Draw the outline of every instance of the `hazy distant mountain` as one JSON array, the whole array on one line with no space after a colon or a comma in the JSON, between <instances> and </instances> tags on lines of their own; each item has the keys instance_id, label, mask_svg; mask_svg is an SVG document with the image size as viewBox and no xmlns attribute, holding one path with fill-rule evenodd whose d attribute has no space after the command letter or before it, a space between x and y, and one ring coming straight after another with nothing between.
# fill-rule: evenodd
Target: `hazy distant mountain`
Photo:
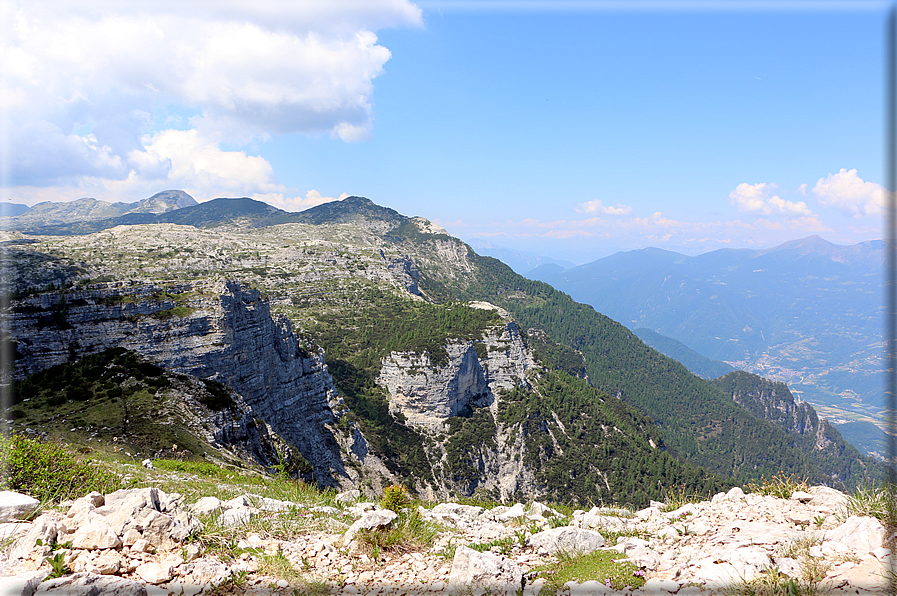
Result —
<instances>
[{"instance_id":1,"label":"hazy distant mountain","mask_svg":"<svg viewBox=\"0 0 897 596\"><path fill-rule=\"evenodd\" d=\"M876 416L881 414L882 326L882 300L883 242L871 241L849 246L834 245L815 235L764 250L722 249L694 257L654 248L618 253L560 273L543 271L539 278L633 329L646 328L679 341L708 358L727 361L738 368L787 382L793 391L816 406L823 415L849 418L850 412Z\"/></svg>"},{"instance_id":2,"label":"hazy distant mountain","mask_svg":"<svg viewBox=\"0 0 897 596\"><path fill-rule=\"evenodd\" d=\"M667 356L683 364L691 372L705 379L716 379L737 369L726 363L709 359L694 351L681 342L644 328L632 330L638 337L648 345Z\"/></svg>"},{"instance_id":3,"label":"hazy distant mountain","mask_svg":"<svg viewBox=\"0 0 897 596\"><path fill-rule=\"evenodd\" d=\"M165 190L140 201L125 213L153 213L158 214L167 212L186 207L194 206L198 204L194 198L182 190Z\"/></svg>"},{"instance_id":4,"label":"hazy distant mountain","mask_svg":"<svg viewBox=\"0 0 897 596\"><path fill-rule=\"evenodd\" d=\"M558 266L561 271L576 266L573 262L553 258L507 248L496 245L490 242L478 239L471 239L468 243L478 254L495 258L501 261L510 267L517 273L535 279L528 275L529 271L540 266L549 264Z\"/></svg>"},{"instance_id":5,"label":"hazy distant mountain","mask_svg":"<svg viewBox=\"0 0 897 596\"><path fill-rule=\"evenodd\" d=\"M15 203L4 203L0 203L0 217L13 217L23 213L29 209L27 205Z\"/></svg>"},{"instance_id":6,"label":"hazy distant mountain","mask_svg":"<svg viewBox=\"0 0 897 596\"><path fill-rule=\"evenodd\" d=\"M198 204L193 197L181 190L166 190L134 203L111 203L91 198L82 198L74 201L62 202L45 202L39 203L19 214L4 220L3 225L7 228L25 231L34 231L46 227L110 220L129 214L159 214ZM139 223L138 219L127 223Z\"/></svg>"}]
</instances>

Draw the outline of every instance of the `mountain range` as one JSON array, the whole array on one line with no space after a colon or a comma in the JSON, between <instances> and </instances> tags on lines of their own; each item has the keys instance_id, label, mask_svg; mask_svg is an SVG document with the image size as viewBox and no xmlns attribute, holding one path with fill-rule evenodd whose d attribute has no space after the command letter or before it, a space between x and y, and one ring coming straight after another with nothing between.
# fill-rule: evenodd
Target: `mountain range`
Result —
<instances>
[{"instance_id":1,"label":"mountain range","mask_svg":"<svg viewBox=\"0 0 897 596\"><path fill-rule=\"evenodd\" d=\"M35 218L6 233L4 257L12 289L4 316L14 362L5 379L13 396L4 416L13 429L38 428L69 442L113 445L130 453L162 453L176 437L180 456L234 462L221 451L235 448L251 464L298 474L325 486L381 486L402 481L422 496L475 495L501 499L547 497L572 503L619 502L642 505L674 488L705 493L783 473L846 488L883 474L882 464L864 456L783 388L754 376L723 385L694 376L686 367L650 348L624 326L545 283L524 278L496 259L483 256L422 217L408 217L359 196L290 214L252 199L219 199L157 213L138 213L42 225ZM172 406L190 383L204 384L209 394L195 420ZM132 364L114 376L90 359L111 349L126 351L103 357ZM161 421L169 427L163 442L135 429Z\"/></svg>"},{"instance_id":2,"label":"mountain range","mask_svg":"<svg viewBox=\"0 0 897 596\"><path fill-rule=\"evenodd\" d=\"M554 286L632 329L642 328L675 340L704 357L787 383L791 390L839 423L856 422L875 423L884 428L883 380L883 242L874 241L848 246L834 245L815 235L764 250L721 249L694 257L654 248L619 253L566 271L544 266L527 273ZM863 442L880 454L884 454L882 429L866 423Z\"/></svg>"}]
</instances>

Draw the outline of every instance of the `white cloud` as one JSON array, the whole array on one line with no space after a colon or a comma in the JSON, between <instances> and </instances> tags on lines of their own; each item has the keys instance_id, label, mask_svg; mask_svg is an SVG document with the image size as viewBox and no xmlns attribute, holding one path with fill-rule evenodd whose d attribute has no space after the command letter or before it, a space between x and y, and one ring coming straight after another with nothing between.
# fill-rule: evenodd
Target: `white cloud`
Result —
<instances>
[{"instance_id":1,"label":"white cloud","mask_svg":"<svg viewBox=\"0 0 897 596\"><path fill-rule=\"evenodd\" d=\"M599 213L609 215L629 215L632 211L632 207L620 204L612 206L605 206L600 199L594 199L594 200L579 204L573 209L577 212L582 213Z\"/></svg>"},{"instance_id":2,"label":"white cloud","mask_svg":"<svg viewBox=\"0 0 897 596\"><path fill-rule=\"evenodd\" d=\"M804 201L794 202L783 199L776 195L770 196L777 185L763 183L753 184L743 183L738 185L736 189L729 193L729 202L741 212L765 215L811 216L812 212Z\"/></svg>"},{"instance_id":3,"label":"white cloud","mask_svg":"<svg viewBox=\"0 0 897 596\"><path fill-rule=\"evenodd\" d=\"M343 193L338 197L326 197L313 188L306 193L305 198L299 197L286 197L281 193L271 193L252 196L257 200L261 200L271 205L287 211L299 211L307 209L314 206L329 202L340 201L348 197L348 193Z\"/></svg>"},{"instance_id":4,"label":"white cloud","mask_svg":"<svg viewBox=\"0 0 897 596\"><path fill-rule=\"evenodd\" d=\"M885 200L885 191L883 187L871 182L866 182L857 176L857 169L847 170L843 168L836 174L830 174L825 178L820 178L812 190L822 204L834 207L846 214L854 217L875 216L881 215Z\"/></svg>"},{"instance_id":5,"label":"white cloud","mask_svg":"<svg viewBox=\"0 0 897 596\"><path fill-rule=\"evenodd\" d=\"M125 181L135 175L161 175L164 168L141 138L173 116L189 118L190 128L207 142L239 144L275 133L329 134L350 143L370 138L373 83L392 54L377 42L376 28L422 25L421 10L407 0L346 0L283 2L272 0L201 0L140 3L114 0L22 2L0 0L0 124L8 147L4 186L74 186L91 183L79 177ZM197 166L206 176L217 174ZM244 155L253 167L263 167Z\"/></svg>"},{"instance_id":6,"label":"white cloud","mask_svg":"<svg viewBox=\"0 0 897 596\"><path fill-rule=\"evenodd\" d=\"M28 204L49 200L53 201L70 200L86 196L112 202L119 201L124 197L147 197L163 188L177 188L185 190L200 202L219 197L250 197L289 211L299 211L322 203L347 198L346 192L336 198L323 196L315 189L306 192L304 197L295 189L289 188L277 181L271 164L262 157L249 155L242 151L229 151L221 149L218 143L204 137L197 130L166 130L155 134L142 137L142 149L130 151L120 165L126 172L124 176L113 178L101 176L81 176L76 185L68 186L61 185L21 186L16 189L16 201Z\"/></svg>"}]
</instances>

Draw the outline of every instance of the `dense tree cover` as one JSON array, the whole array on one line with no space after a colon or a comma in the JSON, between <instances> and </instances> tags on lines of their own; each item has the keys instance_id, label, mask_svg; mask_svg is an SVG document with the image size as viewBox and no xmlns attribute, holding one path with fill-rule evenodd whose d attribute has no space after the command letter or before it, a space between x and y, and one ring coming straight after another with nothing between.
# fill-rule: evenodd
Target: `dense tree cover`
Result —
<instances>
[{"instance_id":1,"label":"dense tree cover","mask_svg":"<svg viewBox=\"0 0 897 596\"><path fill-rule=\"evenodd\" d=\"M400 298L387 292L371 287L351 298L350 303L337 311L318 315L318 323L309 327L310 331L326 350L330 358L351 360L356 367L373 372L379 372L382 358L394 351L408 351L428 354L433 365L443 364L447 359L446 344L448 339L481 340L483 329L503 323L495 311L474 308L458 303L433 304Z\"/></svg>"},{"instance_id":2,"label":"dense tree cover","mask_svg":"<svg viewBox=\"0 0 897 596\"><path fill-rule=\"evenodd\" d=\"M661 428L666 446L686 461L743 483L778 473L795 474L814 482L838 485L828 464L802 448L797 438L771 423L757 418L710 383L693 375L683 366L648 347L624 327L544 283L524 278L496 259L478 256L471 251L468 256L479 272L465 284L429 283L427 275L420 284L425 290L444 300L486 300L507 309L524 328L543 329L553 341L579 350L585 358L590 380L594 386L633 405ZM857 470L866 470L865 463L856 462Z\"/></svg>"},{"instance_id":3,"label":"dense tree cover","mask_svg":"<svg viewBox=\"0 0 897 596\"><path fill-rule=\"evenodd\" d=\"M630 406L591 387L587 382L561 371L546 371L532 389L518 388L501 396L497 422L489 408L478 409L468 418L452 417L444 473L469 495L485 484L495 454L500 451L507 457L520 457L526 469L534 474L537 492L557 501L584 506L614 504L644 507L652 500L662 500L669 489L683 490L690 494L711 495L732 486L732 481L679 461L664 450L658 431ZM513 497L523 501L528 497L519 490ZM503 427L501 438L496 432Z\"/></svg>"},{"instance_id":4,"label":"dense tree cover","mask_svg":"<svg viewBox=\"0 0 897 596\"><path fill-rule=\"evenodd\" d=\"M814 463L822 470L849 486L857 486L871 478L882 478L886 474L883 464L863 455L852 445L843 439L833 427L821 420L812 408L795 403L793 396L785 383L771 381L760 376L742 371L735 371L711 382L756 416L769 420L787 432L798 433L796 443L803 451L814 453Z\"/></svg>"}]
</instances>

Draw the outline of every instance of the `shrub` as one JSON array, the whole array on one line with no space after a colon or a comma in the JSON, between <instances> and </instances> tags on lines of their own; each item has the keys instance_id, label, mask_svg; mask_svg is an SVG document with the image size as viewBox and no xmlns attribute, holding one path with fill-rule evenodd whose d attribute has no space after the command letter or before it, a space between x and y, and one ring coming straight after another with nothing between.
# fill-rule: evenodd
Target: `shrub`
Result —
<instances>
[{"instance_id":1,"label":"shrub","mask_svg":"<svg viewBox=\"0 0 897 596\"><path fill-rule=\"evenodd\" d=\"M767 496L773 496L785 499L789 499L794 491L806 491L810 489L805 479L797 478L792 474L786 477L784 473L774 475L768 479L765 476L761 477L761 483L750 482L746 487L749 492Z\"/></svg>"},{"instance_id":2,"label":"shrub","mask_svg":"<svg viewBox=\"0 0 897 596\"><path fill-rule=\"evenodd\" d=\"M391 510L399 515L402 509L409 507L413 503L406 487L401 484L394 484L386 487L380 504L382 508Z\"/></svg>"},{"instance_id":3,"label":"shrub","mask_svg":"<svg viewBox=\"0 0 897 596\"><path fill-rule=\"evenodd\" d=\"M119 487L120 483L118 476L91 463L79 460L75 455L62 446L28 438L23 435L17 434L7 438L0 438L0 471L3 471L1 484L5 489L23 492L43 502L58 501L77 497L92 491L109 492Z\"/></svg>"}]
</instances>

